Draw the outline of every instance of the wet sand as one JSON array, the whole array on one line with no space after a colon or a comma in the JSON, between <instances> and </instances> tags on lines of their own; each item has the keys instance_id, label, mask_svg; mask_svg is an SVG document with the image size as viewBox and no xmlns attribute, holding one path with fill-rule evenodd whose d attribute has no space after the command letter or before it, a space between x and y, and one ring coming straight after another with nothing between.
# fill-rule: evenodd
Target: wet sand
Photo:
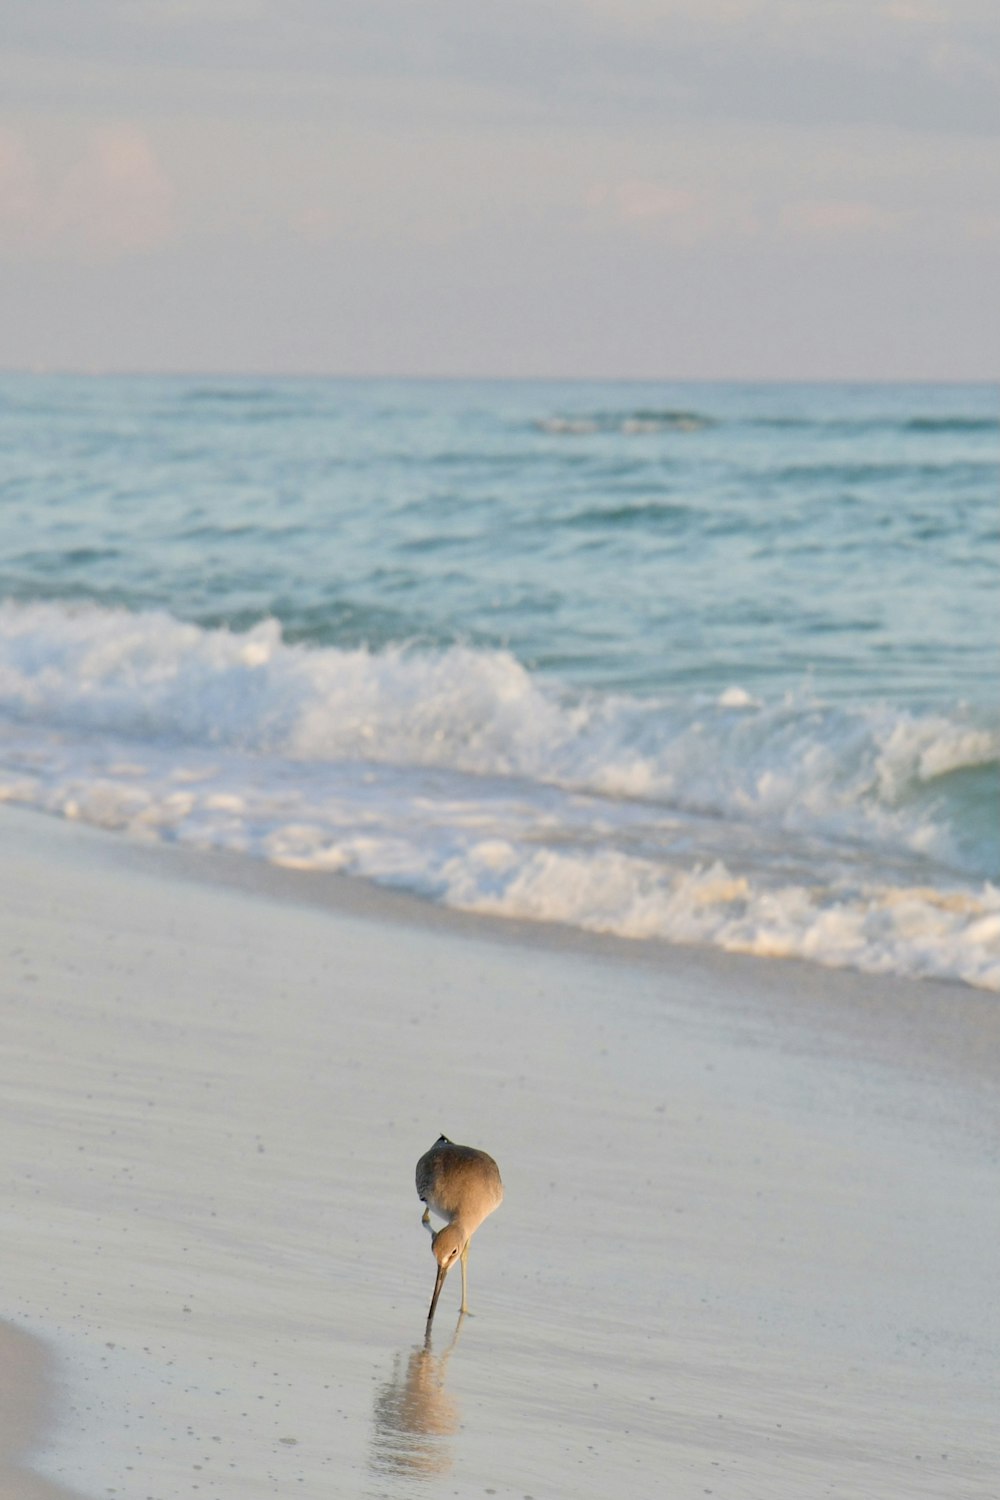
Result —
<instances>
[{"instance_id":1,"label":"wet sand","mask_svg":"<svg viewBox=\"0 0 1000 1500\"><path fill-rule=\"evenodd\" d=\"M28 1500L60 1493L166 1497L494 1495L798 1500L829 1495L869 1500L976 1499L998 1495L1000 1160L1000 1005L961 986L911 984L691 950L647 948L453 917L343 881L301 878L230 860L138 848L94 831L3 808L0 812L0 992L5 1220L6 1381L22 1406L6 1451L29 1450L36 1480L11 1474L0 1494ZM471 1316L456 1327L460 1277L447 1282L429 1345L423 1331L435 1269L412 1181L413 1164L440 1132L491 1151L503 1171L507 1200L474 1237L469 1266Z\"/></svg>"}]
</instances>

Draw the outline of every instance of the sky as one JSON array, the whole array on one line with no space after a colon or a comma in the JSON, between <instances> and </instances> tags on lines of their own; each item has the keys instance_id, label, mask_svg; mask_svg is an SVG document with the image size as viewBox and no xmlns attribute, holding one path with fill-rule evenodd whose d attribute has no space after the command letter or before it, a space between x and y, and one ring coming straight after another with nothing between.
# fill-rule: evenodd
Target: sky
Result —
<instances>
[{"instance_id":1,"label":"sky","mask_svg":"<svg viewBox=\"0 0 1000 1500\"><path fill-rule=\"evenodd\" d=\"M0 368L17 369L769 380L995 380L1000 350L1000 10L997 0L309 0L4 0L0 58Z\"/></svg>"}]
</instances>

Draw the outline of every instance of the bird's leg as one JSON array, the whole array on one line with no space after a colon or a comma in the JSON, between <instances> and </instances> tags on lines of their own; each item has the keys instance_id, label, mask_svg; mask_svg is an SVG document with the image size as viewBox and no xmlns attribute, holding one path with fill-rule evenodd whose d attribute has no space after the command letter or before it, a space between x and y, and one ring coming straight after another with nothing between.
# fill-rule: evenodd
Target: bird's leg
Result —
<instances>
[{"instance_id":1,"label":"bird's leg","mask_svg":"<svg viewBox=\"0 0 1000 1500\"><path fill-rule=\"evenodd\" d=\"M446 1365L457 1344L461 1330L467 1314L460 1311L457 1320L453 1334L447 1349L439 1357L439 1370L442 1383L444 1379Z\"/></svg>"},{"instance_id":2,"label":"bird's leg","mask_svg":"<svg viewBox=\"0 0 1000 1500\"><path fill-rule=\"evenodd\" d=\"M429 1218L430 1212L429 1208L425 1203L424 1213L423 1213L421 1222L425 1225L429 1223Z\"/></svg>"},{"instance_id":3,"label":"bird's leg","mask_svg":"<svg viewBox=\"0 0 1000 1500\"><path fill-rule=\"evenodd\" d=\"M464 1314L468 1312L467 1301L467 1264L469 1245L467 1240L461 1254L462 1286L462 1297L460 1309L460 1314Z\"/></svg>"}]
</instances>

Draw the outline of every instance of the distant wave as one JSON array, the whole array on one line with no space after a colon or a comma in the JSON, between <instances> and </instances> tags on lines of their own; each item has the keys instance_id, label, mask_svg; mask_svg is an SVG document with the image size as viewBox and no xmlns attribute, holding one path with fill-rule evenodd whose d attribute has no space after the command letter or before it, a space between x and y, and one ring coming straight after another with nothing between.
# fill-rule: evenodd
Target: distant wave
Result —
<instances>
[{"instance_id":1,"label":"distant wave","mask_svg":"<svg viewBox=\"0 0 1000 1500\"><path fill-rule=\"evenodd\" d=\"M669 501L644 500L631 503L624 502L606 505L593 505L575 512L561 519L560 525L571 528L596 528L630 526L658 526L681 527L690 522L695 513L693 507Z\"/></svg>"},{"instance_id":2,"label":"distant wave","mask_svg":"<svg viewBox=\"0 0 1000 1500\"><path fill-rule=\"evenodd\" d=\"M980 481L986 476L991 477L996 468L995 458L965 459L960 463L945 461L931 463L921 460L892 460L856 462L801 462L777 468L773 475L778 482L838 482L847 484L882 483L897 481L911 482L915 479L948 484L952 488L959 484Z\"/></svg>"},{"instance_id":3,"label":"distant wave","mask_svg":"<svg viewBox=\"0 0 1000 1500\"><path fill-rule=\"evenodd\" d=\"M355 874L408 888L457 907L645 938L692 942L902 974L938 974L1000 989L1000 900L992 805L1000 746L999 728L958 713L917 715L886 707L835 708L803 697L765 705L740 688L679 701L568 693L535 677L503 651L311 648L286 644L275 621L242 633L185 624L169 616L61 604L0 605L0 797L151 838L231 849L282 864Z\"/></svg>"},{"instance_id":4,"label":"distant wave","mask_svg":"<svg viewBox=\"0 0 1000 1500\"><path fill-rule=\"evenodd\" d=\"M747 419L747 425L778 430L813 429L822 432L867 433L886 431L906 433L946 434L950 432L965 434L1000 431L1000 417L969 416L897 417L893 415L821 416L812 415L804 416L787 414L774 416L755 416Z\"/></svg>"},{"instance_id":5,"label":"distant wave","mask_svg":"<svg viewBox=\"0 0 1000 1500\"><path fill-rule=\"evenodd\" d=\"M973 417L954 416L914 417L902 424L906 430L918 432L935 433L948 433L995 432L1000 430L1000 414L996 417Z\"/></svg>"},{"instance_id":6,"label":"distant wave","mask_svg":"<svg viewBox=\"0 0 1000 1500\"><path fill-rule=\"evenodd\" d=\"M880 431L929 435L990 433L1000 431L1000 417L968 416L917 416L905 417L864 415L854 418L783 414L775 416L755 415L721 417L692 410L672 410L640 409L626 412L603 411L555 414L537 418L534 424L537 430L556 436L585 436L599 434L643 435L661 433L695 433L721 426L742 426L780 431L807 431L856 433Z\"/></svg>"},{"instance_id":7,"label":"distant wave","mask_svg":"<svg viewBox=\"0 0 1000 1500\"><path fill-rule=\"evenodd\" d=\"M192 386L180 394L181 404L225 404L230 402L247 405L261 404L270 405L282 401L282 388L280 383L255 384L251 382L235 382Z\"/></svg>"},{"instance_id":8,"label":"distant wave","mask_svg":"<svg viewBox=\"0 0 1000 1500\"><path fill-rule=\"evenodd\" d=\"M694 411L672 410L640 410L628 412L600 412L588 414L555 415L537 419L535 425L540 431L553 435L579 436L601 433L617 433L632 436L663 432L698 432L716 425L716 419Z\"/></svg>"}]
</instances>

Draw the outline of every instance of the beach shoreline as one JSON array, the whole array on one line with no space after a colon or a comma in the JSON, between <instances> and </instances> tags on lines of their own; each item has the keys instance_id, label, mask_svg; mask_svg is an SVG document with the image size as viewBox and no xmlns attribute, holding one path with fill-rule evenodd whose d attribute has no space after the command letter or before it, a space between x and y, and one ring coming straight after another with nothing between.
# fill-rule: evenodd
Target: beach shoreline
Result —
<instances>
[{"instance_id":1,"label":"beach shoreline","mask_svg":"<svg viewBox=\"0 0 1000 1500\"><path fill-rule=\"evenodd\" d=\"M97 831L103 856L115 866L156 875L167 871L180 881L243 893L263 900L330 913L369 923L438 934L449 939L634 967L643 973L712 976L699 999L739 1023L801 1030L807 1036L821 1030L825 1045L868 1060L901 1063L908 1049L916 1049L911 1064L918 1067L921 1052L958 1085L981 1093L980 1106L988 1112L996 1099L996 1081L1000 1076L1000 1000L995 993L956 979L915 979L890 973L874 976L846 965L832 966L796 957L768 958L695 943L671 943L655 938L636 939L590 931L572 925L463 911L363 877L291 868L219 849L194 849ZM29 828L37 815L28 811Z\"/></svg>"},{"instance_id":2,"label":"beach shoreline","mask_svg":"<svg viewBox=\"0 0 1000 1500\"><path fill-rule=\"evenodd\" d=\"M345 878L305 876L230 856L150 846L6 807L0 810L4 1028L4 1135L12 1180L6 1317L53 1348L69 1400L52 1413L37 1472L86 1494L255 1496L286 1493L402 1496L444 1476L457 1493L674 1496L853 1495L870 1500L992 1496L1000 1451L989 1413L1000 1365L994 1298L1000 1009L994 996L953 984L897 980L463 916ZM433 1268L412 1183L412 1163L440 1132L491 1151L502 1167L508 1198L477 1236L470 1260L471 1317L452 1350L455 1290L447 1286L430 1348L421 1339Z\"/></svg>"}]
</instances>

